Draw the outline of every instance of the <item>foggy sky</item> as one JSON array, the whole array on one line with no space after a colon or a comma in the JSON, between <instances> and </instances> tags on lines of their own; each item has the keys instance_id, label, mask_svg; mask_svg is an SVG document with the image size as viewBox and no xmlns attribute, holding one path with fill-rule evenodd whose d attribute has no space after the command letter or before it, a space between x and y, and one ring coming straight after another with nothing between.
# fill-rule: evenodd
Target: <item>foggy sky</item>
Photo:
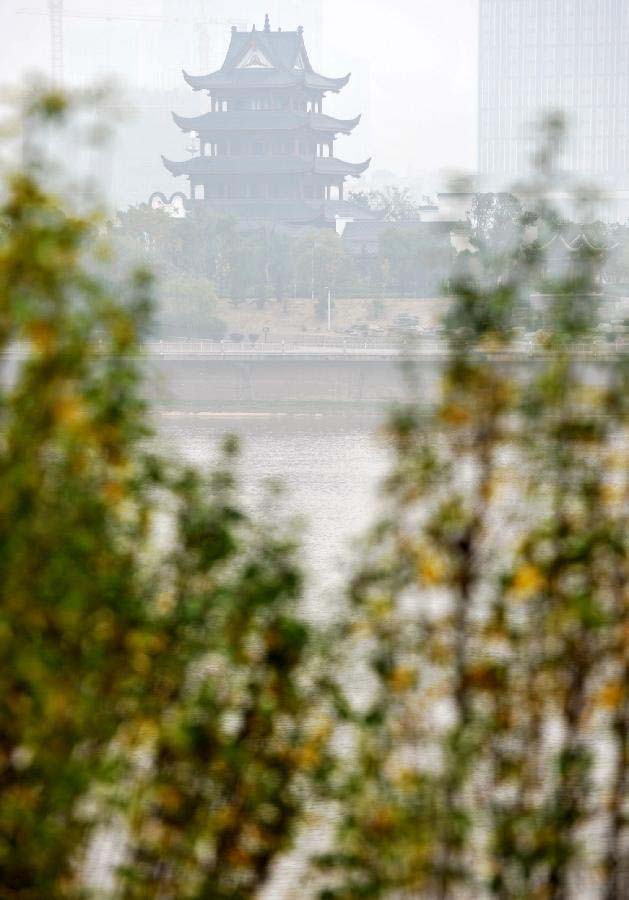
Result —
<instances>
[{"instance_id":1,"label":"foggy sky","mask_svg":"<svg viewBox=\"0 0 629 900\"><path fill-rule=\"evenodd\" d=\"M353 160L369 155L373 157L372 170L390 170L401 176L452 168L474 168L476 163L476 100L477 0L322 0L322 53L310 45L313 64L333 76L352 70L352 80L341 96L328 99L328 111L344 116L363 112L363 121L355 136L338 144L345 157ZM48 17L17 15L19 8L47 10L46 0L0 0L0 33L3 39L3 53L0 57L0 79L4 83L26 70L47 70L49 63ZM98 43L99 33L103 35L103 47L110 47L110 67L124 80L135 78L151 53L142 40L150 31L139 26L68 19L65 34L67 70L82 60L90 66L88 42ZM101 0L66 0L67 10L103 15L137 12L158 15L167 7L185 15L198 15L201 8L211 15L217 4L207 0ZM220 6L236 21L247 20L258 7L257 24L261 27L267 9L281 16L283 9L294 9L298 3L235 1ZM195 70L184 45L174 40L163 68ZM226 28L223 48L218 48L222 57L230 36Z\"/></svg>"},{"instance_id":2,"label":"foggy sky","mask_svg":"<svg viewBox=\"0 0 629 900\"><path fill-rule=\"evenodd\" d=\"M337 68L343 69L343 60L349 54L362 57L368 62L370 79L370 107L367 118L373 150L375 168L389 168L400 174L447 168L474 168L476 164L476 145L478 0L324 0L324 59L329 68L338 59ZM350 83L345 93L358 92L358 87Z\"/></svg>"}]
</instances>

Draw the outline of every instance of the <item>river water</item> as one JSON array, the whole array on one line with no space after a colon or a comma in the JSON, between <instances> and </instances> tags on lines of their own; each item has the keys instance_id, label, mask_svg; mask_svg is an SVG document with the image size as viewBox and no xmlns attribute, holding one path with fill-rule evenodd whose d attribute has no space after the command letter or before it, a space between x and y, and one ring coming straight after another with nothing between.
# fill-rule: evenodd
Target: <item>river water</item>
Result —
<instances>
[{"instance_id":1,"label":"river water","mask_svg":"<svg viewBox=\"0 0 629 900\"><path fill-rule=\"evenodd\" d=\"M278 479L286 488L282 506L288 516L297 515L302 521L303 564L307 575L307 601L311 614L322 613L329 593L338 588L342 572L351 554L350 548L356 537L365 531L375 515L378 485L387 468L388 454L377 432L385 413L335 409L328 412L188 413L162 412L158 420L158 429L165 447L198 466L208 467L217 461L221 441L227 434L235 434L241 439L241 456L238 467L247 504L259 508L264 505L264 482Z\"/></svg>"}]
</instances>

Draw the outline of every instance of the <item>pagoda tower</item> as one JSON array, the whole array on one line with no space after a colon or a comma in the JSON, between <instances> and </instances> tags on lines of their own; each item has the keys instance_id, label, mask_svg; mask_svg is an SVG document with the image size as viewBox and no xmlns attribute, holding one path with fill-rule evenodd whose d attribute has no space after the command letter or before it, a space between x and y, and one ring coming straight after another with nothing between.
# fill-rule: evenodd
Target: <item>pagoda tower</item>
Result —
<instances>
[{"instance_id":1,"label":"pagoda tower","mask_svg":"<svg viewBox=\"0 0 629 900\"><path fill-rule=\"evenodd\" d=\"M348 83L350 75L334 79L315 73L309 61L301 27L296 31L271 30L268 14L263 31L242 32L232 27L230 46L220 71L196 77L183 72L185 80L195 91L206 90L210 98L210 111L198 117L185 118L173 113L174 122L184 131L198 134L200 154L180 163L164 159L164 165L175 176L187 175L190 185L189 209L199 203L217 212L251 220L309 223L319 220L333 222L336 217L360 212L344 199L344 185L348 176L359 177L371 162L349 163L334 156L334 142L338 134L350 134L361 119L339 120L323 113L324 98L328 92L338 93Z\"/></svg>"}]
</instances>

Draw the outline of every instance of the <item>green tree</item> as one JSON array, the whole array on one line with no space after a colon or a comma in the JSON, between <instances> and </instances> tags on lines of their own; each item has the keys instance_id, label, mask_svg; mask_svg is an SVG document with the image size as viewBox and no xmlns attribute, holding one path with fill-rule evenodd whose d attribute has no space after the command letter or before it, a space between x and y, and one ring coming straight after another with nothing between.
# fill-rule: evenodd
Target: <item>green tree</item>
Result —
<instances>
[{"instance_id":1,"label":"green tree","mask_svg":"<svg viewBox=\"0 0 629 900\"><path fill-rule=\"evenodd\" d=\"M156 288L157 299L155 309L155 323L163 335L189 334L200 337L222 338L226 330L226 323L216 315L217 298L214 283L206 278L182 274L174 274L158 280Z\"/></svg>"},{"instance_id":2,"label":"green tree","mask_svg":"<svg viewBox=\"0 0 629 900\"><path fill-rule=\"evenodd\" d=\"M354 273L353 262L343 245L342 240L335 231L320 229L307 232L297 238L294 246L296 274L300 288L304 296L312 295L317 304L317 308L322 318L329 290L334 295L352 283Z\"/></svg>"},{"instance_id":3,"label":"green tree","mask_svg":"<svg viewBox=\"0 0 629 900\"><path fill-rule=\"evenodd\" d=\"M409 189L402 189L394 185L390 185L383 188L369 191L358 191L349 193L349 200L354 203L365 208L373 210L381 214L386 221L402 221L412 219L418 220L421 216L421 207L415 200L412 193Z\"/></svg>"},{"instance_id":4,"label":"green tree","mask_svg":"<svg viewBox=\"0 0 629 900\"><path fill-rule=\"evenodd\" d=\"M143 396L141 342L150 324L152 279L141 270L115 286L104 262L97 218L80 213L41 187L50 167L46 159L31 158L25 169L7 178L0 210L0 350L13 369L0 388L0 889L4 897L65 898L86 895L85 854L96 831L125 833L125 867L116 880L117 895L251 898L267 883L272 862L289 845L303 807L324 767L323 734L312 692L313 638L296 610L301 579L289 526L255 519L240 507L230 446L217 470L206 476L153 453ZM72 115L65 97L52 93L29 100L26 113L32 124L49 130Z\"/></svg>"},{"instance_id":5,"label":"green tree","mask_svg":"<svg viewBox=\"0 0 629 900\"><path fill-rule=\"evenodd\" d=\"M283 310L287 312L287 298L291 287L295 281L295 253L294 242L289 235L279 232L273 231L269 238L269 277L277 301L281 303Z\"/></svg>"},{"instance_id":6,"label":"green tree","mask_svg":"<svg viewBox=\"0 0 629 900\"><path fill-rule=\"evenodd\" d=\"M492 193L481 193L474 196L472 207L468 215L472 242L488 261L499 264L503 257L512 257L514 249L521 243L523 224L523 209L519 200L511 194L507 193L496 194Z\"/></svg>"},{"instance_id":7,"label":"green tree","mask_svg":"<svg viewBox=\"0 0 629 900\"><path fill-rule=\"evenodd\" d=\"M130 246L135 248L135 253L144 253L147 263L159 261L163 263L169 261L173 266L182 267L184 246L184 220L172 218L165 209L152 209L146 203L120 212L112 229L115 235L126 238L131 242Z\"/></svg>"},{"instance_id":8,"label":"green tree","mask_svg":"<svg viewBox=\"0 0 629 900\"><path fill-rule=\"evenodd\" d=\"M379 250L380 264L387 277L385 284L388 289L398 291L403 295L412 291L416 283L417 265L417 248L418 240L417 235L410 230L392 227L382 234L379 243Z\"/></svg>"},{"instance_id":9,"label":"green tree","mask_svg":"<svg viewBox=\"0 0 629 900\"><path fill-rule=\"evenodd\" d=\"M379 262L385 285L390 290L399 291L403 294L411 292L419 296L435 296L442 292L444 284L451 272L454 254L448 233L430 234L416 226L393 225L381 235L379 249Z\"/></svg>"},{"instance_id":10,"label":"green tree","mask_svg":"<svg viewBox=\"0 0 629 900\"><path fill-rule=\"evenodd\" d=\"M217 216L202 207L195 207L182 218L172 217L164 209L151 209L145 203L117 213L116 221L112 229L112 237L118 256L122 256L123 260L142 260L159 274L164 273L168 275L178 273L212 280L223 290L228 290L229 260L236 224L232 218Z\"/></svg>"},{"instance_id":11,"label":"green tree","mask_svg":"<svg viewBox=\"0 0 629 900\"><path fill-rule=\"evenodd\" d=\"M620 225L612 228L605 226L605 231L600 236L603 240L610 248L607 258L603 275L606 283L621 285L629 283L629 228L625 225ZM594 238L600 237L595 234Z\"/></svg>"},{"instance_id":12,"label":"green tree","mask_svg":"<svg viewBox=\"0 0 629 900\"><path fill-rule=\"evenodd\" d=\"M229 244L225 254L226 270L226 284L232 305L237 305L247 299L253 291L253 284L261 279L255 277L258 270L256 255L254 251L254 236L245 233L234 227L230 233Z\"/></svg>"}]
</instances>

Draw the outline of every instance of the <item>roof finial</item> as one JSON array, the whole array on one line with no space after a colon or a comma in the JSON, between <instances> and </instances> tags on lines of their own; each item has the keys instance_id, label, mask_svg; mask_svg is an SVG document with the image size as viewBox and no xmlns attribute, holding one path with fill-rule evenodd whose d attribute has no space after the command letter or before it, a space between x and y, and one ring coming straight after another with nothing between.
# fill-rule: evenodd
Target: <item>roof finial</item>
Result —
<instances>
[{"instance_id":1,"label":"roof finial","mask_svg":"<svg viewBox=\"0 0 629 900\"><path fill-rule=\"evenodd\" d=\"M302 35L304 30L302 25L299 25L298 29L297 30L299 35Z\"/></svg>"},{"instance_id":2,"label":"roof finial","mask_svg":"<svg viewBox=\"0 0 629 900\"><path fill-rule=\"evenodd\" d=\"M237 31L237 27L236 25L232 25L231 28L232 33L238 32Z\"/></svg>"},{"instance_id":3,"label":"roof finial","mask_svg":"<svg viewBox=\"0 0 629 900\"><path fill-rule=\"evenodd\" d=\"M255 22L252 27L252 32L255 32L256 31L256 27Z\"/></svg>"},{"instance_id":4,"label":"roof finial","mask_svg":"<svg viewBox=\"0 0 629 900\"><path fill-rule=\"evenodd\" d=\"M269 32L271 30L270 25L270 21L268 13L265 16L265 23L264 28L265 32Z\"/></svg>"}]
</instances>

